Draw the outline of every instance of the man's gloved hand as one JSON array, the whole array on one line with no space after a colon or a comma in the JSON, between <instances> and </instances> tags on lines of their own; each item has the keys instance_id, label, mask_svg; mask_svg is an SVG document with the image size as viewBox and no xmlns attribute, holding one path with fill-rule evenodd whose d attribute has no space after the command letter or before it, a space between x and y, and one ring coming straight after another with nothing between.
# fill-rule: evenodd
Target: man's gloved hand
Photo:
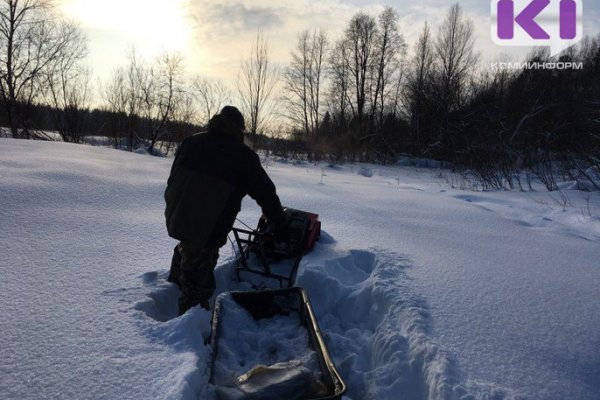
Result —
<instances>
[{"instance_id":1,"label":"man's gloved hand","mask_svg":"<svg viewBox=\"0 0 600 400\"><path fill-rule=\"evenodd\" d=\"M272 235L276 241L282 242L286 242L288 240L289 232L289 219L287 213L283 213L280 219L272 220L268 220L266 227L266 233Z\"/></svg>"}]
</instances>

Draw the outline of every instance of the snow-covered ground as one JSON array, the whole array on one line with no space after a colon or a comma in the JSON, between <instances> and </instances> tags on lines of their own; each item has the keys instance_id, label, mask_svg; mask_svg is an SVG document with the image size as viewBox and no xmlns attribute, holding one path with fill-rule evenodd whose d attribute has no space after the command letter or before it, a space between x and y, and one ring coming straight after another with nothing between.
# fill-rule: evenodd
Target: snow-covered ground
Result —
<instances>
[{"instance_id":1,"label":"snow-covered ground","mask_svg":"<svg viewBox=\"0 0 600 400\"><path fill-rule=\"evenodd\" d=\"M315 250L303 259L296 284L307 289L328 348L349 388L345 399L360 400L489 399L600 400L600 195L566 190L567 202L558 192L475 192L450 189L438 171L405 167L350 166L320 166L270 161L267 167L285 204L320 214L324 232ZM196 308L176 318L177 289L165 280L174 243L164 230L162 196L172 159L71 144L0 139L0 399L211 399L206 368L210 350L203 342L210 332L210 313ZM233 251L229 245L222 249L218 270L219 292L245 287L231 281ZM253 226L261 211L247 198L239 218Z\"/></svg>"}]
</instances>

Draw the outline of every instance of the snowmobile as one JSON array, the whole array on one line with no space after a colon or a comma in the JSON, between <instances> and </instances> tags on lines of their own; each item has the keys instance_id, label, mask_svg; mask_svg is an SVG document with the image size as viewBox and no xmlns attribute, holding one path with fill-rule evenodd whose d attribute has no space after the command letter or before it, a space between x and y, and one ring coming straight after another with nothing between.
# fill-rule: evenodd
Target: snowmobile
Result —
<instances>
[{"instance_id":1,"label":"snowmobile","mask_svg":"<svg viewBox=\"0 0 600 400\"><path fill-rule=\"evenodd\" d=\"M321 334L308 296L304 289L294 286L298 268L303 255L311 251L320 235L321 225L317 214L286 208L288 231L283 235L272 232L266 219L261 216L255 230L234 228L235 244L239 252L235 268L236 279L250 283L254 290L243 292L226 292L217 297L213 311L210 342L212 350L210 369L210 382L216 389L216 400L340 400L346 391L346 386L333 363ZM252 337L252 331L238 332L241 313L257 326L254 333L259 335L259 339ZM300 354L290 353L289 335L303 335L300 340L292 343L307 343L306 349L300 349ZM283 337L284 343L279 349L275 343L277 336L282 336L281 327L284 321L291 326L291 331ZM254 360L247 360L243 357L252 351L267 358L256 365L251 364ZM231 362L231 348L242 349L241 360ZM237 372L223 372L235 367Z\"/></svg>"}]
</instances>

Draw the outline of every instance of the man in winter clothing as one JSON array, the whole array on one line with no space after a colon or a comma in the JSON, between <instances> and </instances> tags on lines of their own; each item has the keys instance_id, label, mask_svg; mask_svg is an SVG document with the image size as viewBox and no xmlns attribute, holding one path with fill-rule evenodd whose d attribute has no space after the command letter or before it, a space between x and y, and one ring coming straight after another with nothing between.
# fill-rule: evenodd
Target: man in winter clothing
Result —
<instances>
[{"instance_id":1,"label":"man in winter clothing","mask_svg":"<svg viewBox=\"0 0 600 400\"><path fill-rule=\"evenodd\" d=\"M170 236L181 241L175 248L169 280L180 285L179 315L198 304L207 309L216 285L213 271L218 259L218 250L226 243L228 234L241 207L241 201L246 194L250 195L262 209L270 224L277 227L284 225L285 215L274 185L261 165L259 156L243 143L244 118L236 107L226 106L210 120L207 132L193 135L182 142L175 157L165 193L166 207L165 213L167 228Z\"/></svg>"}]
</instances>

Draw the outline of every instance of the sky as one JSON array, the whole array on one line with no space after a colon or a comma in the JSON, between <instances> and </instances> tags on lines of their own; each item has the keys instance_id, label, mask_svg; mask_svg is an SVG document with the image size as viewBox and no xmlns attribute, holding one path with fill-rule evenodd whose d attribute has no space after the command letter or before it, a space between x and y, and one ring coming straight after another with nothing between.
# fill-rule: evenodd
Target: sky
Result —
<instances>
[{"instance_id":1,"label":"sky","mask_svg":"<svg viewBox=\"0 0 600 400\"><path fill-rule=\"evenodd\" d=\"M445 0L391 0L384 2L365 0L116 0L55 0L60 13L79 24L88 37L89 61L95 73L101 80L107 79L115 68L126 63L127 55L131 47L148 60L164 52L177 52L185 56L187 72L220 79L231 84L237 76L241 60L247 58L259 30L269 42L273 61L286 65L299 33L307 29L324 29L332 41L336 40L353 14L361 10L376 15L387 5L391 6L399 13L399 28L411 50L426 20L435 31L452 3ZM497 46L492 42L490 32L490 0L458 0L464 12L474 23L477 50L483 63L496 60L503 54L517 60L528 52L529 48L509 48ZM582 0L584 7L584 34L596 35L600 30L600 3L596 0Z\"/></svg>"}]
</instances>

